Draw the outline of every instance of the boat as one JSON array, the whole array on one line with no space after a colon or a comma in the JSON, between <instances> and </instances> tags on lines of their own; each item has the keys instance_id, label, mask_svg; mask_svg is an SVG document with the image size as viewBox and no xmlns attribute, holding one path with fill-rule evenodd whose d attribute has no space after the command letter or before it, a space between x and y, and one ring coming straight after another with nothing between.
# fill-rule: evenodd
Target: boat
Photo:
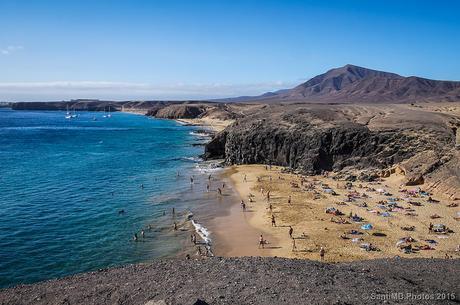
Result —
<instances>
[{"instance_id":1,"label":"boat","mask_svg":"<svg viewBox=\"0 0 460 305\"><path fill-rule=\"evenodd\" d=\"M67 109L65 117L65 119L71 119L72 117L72 116L69 110L69 106L67 104Z\"/></svg>"}]
</instances>

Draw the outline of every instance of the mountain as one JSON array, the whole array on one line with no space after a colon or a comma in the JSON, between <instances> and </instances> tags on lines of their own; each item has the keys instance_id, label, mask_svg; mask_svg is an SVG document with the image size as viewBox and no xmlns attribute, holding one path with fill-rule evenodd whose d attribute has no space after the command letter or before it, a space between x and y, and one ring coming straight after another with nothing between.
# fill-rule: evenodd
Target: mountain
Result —
<instances>
[{"instance_id":1,"label":"mountain","mask_svg":"<svg viewBox=\"0 0 460 305\"><path fill-rule=\"evenodd\" d=\"M460 101L460 81L444 81L427 79L413 76L405 77L392 73L374 70L352 65L345 65L345 66L327 71L326 73L319 75L291 89L286 89L273 92L269 92L259 96L251 97L242 97L228 100L232 101L288 102L336 103L408 103L426 101Z\"/></svg>"}]
</instances>

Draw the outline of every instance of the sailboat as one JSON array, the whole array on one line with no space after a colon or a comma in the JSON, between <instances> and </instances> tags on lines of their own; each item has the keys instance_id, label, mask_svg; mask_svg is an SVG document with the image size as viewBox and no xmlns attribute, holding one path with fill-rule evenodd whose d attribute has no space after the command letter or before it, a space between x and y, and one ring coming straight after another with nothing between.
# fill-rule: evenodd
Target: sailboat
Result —
<instances>
[{"instance_id":1,"label":"sailboat","mask_svg":"<svg viewBox=\"0 0 460 305\"><path fill-rule=\"evenodd\" d=\"M67 109L65 118L67 119L71 119L72 117L72 116L69 110L69 106L67 104Z\"/></svg>"},{"instance_id":2,"label":"sailboat","mask_svg":"<svg viewBox=\"0 0 460 305\"><path fill-rule=\"evenodd\" d=\"M72 113L71 118L77 118L78 116L75 111L75 106L73 109L73 115Z\"/></svg>"}]
</instances>

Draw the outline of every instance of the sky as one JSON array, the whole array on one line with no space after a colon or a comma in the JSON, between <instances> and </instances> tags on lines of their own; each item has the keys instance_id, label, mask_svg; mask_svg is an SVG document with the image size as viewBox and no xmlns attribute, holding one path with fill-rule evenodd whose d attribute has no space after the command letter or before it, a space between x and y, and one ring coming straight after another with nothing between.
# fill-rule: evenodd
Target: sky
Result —
<instances>
[{"instance_id":1,"label":"sky","mask_svg":"<svg viewBox=\"0 0 460 305\"><path fill-rule=\"evenodd\" d=\"M350 64L397 73L406 76L415 75L433 79L460 80L460 1L451 0L383 1L348 0L336 1L252 0L213 1L81 0L52 1L48 0L0 0L0 101L35 101L80 98L94 98L120 100L187 99L202 99L261 94L268 91L292 87L330 69Z\"/></svg>"}]
</instances>

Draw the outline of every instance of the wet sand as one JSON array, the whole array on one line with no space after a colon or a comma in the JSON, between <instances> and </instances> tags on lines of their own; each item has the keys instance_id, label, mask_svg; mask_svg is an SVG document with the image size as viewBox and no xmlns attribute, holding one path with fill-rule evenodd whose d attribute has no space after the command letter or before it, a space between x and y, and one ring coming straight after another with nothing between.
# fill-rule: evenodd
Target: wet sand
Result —
<instances>
[{"instance_id":1,"label":"wet sand","mask_svg":"<svg viewBox=\"0 0 460 305\"><path fill-rule=\"evenodd\" d=\"M400 256L409 258L432 257L438 258L453 257L460 257L459 252L455 250L460 242L458 233L460 229L458 220L454 219L460 209L456 207L447 207L453 202L442 200L434 194L433 199L440 199L438 203L428 203L426 197L405 198L404 193L399 192L403 176L394 174L380 183L354 183L351 190L344 189L345 181L336 181L329 177L316 176L304 178L316 188L310 191L300 186L300 175L281 173L281 168L266 169L261 165L230 166L226 171L239 197L247 203L250 212L242 213L237 199L227 214L215 219L213 229L216 239L216 254L227 256L252 256L261 255L320 260L319 250L322 246L326 249L325 261L334 262L381 258ZM404 245L411 244L413 248L429 245L435 250L420 250L405 254L395 245L402 237L412 237L415 241ZM390 197L398 197L397 204L403 208L389 212L390 217L382 217L383 211L378 202L382 200L388 201ZM442 223L451 229L454 233L440 234L428 232L430 222L434 224ZM271 191L271 201L277 227L271 226L271 215L266 198L260 192L261 188ZM258 250L257 243L260 233L270 241L270 251ZM352 202L345 202L348 194L353 189L360 194L365 193L371 198L357 198ZM329 207L339 209L345 215L335 216L324 212ZM335 196L324 192L320 184L327 184L338 194ZM388 196L366 189L366 187L377 189L382 188L393 195ZM365 251L359 247L363 244L371 244L379 251ZM364 218L361 222L351 221L348 217L350 212ZM293 252L293 242L288 233L289 225L293 227L296 248ZM351 230L360 231L361 235L346 234L346 240L340 236ZM374 229L364 231L361 226L370 223ZM402 227L415 226L414 231L403 231ZM248 203L248 197L250 193L254 195L254 203ZM419 202L421 206L409 205L408 201ZM288 195L292 195L292 203L288 203ZM367 202L367 207L361 207L363 202ZM300 187L293 187L291 183L296 183ZM347 223L336 223L340 219ZM435 243L430 243L426 241L434 239ZM403 187L410 190L417 187ZM437 214L440 218L432 219ZM246 174L247 181L243 182Z\"/></svg>"}]
</instances>

